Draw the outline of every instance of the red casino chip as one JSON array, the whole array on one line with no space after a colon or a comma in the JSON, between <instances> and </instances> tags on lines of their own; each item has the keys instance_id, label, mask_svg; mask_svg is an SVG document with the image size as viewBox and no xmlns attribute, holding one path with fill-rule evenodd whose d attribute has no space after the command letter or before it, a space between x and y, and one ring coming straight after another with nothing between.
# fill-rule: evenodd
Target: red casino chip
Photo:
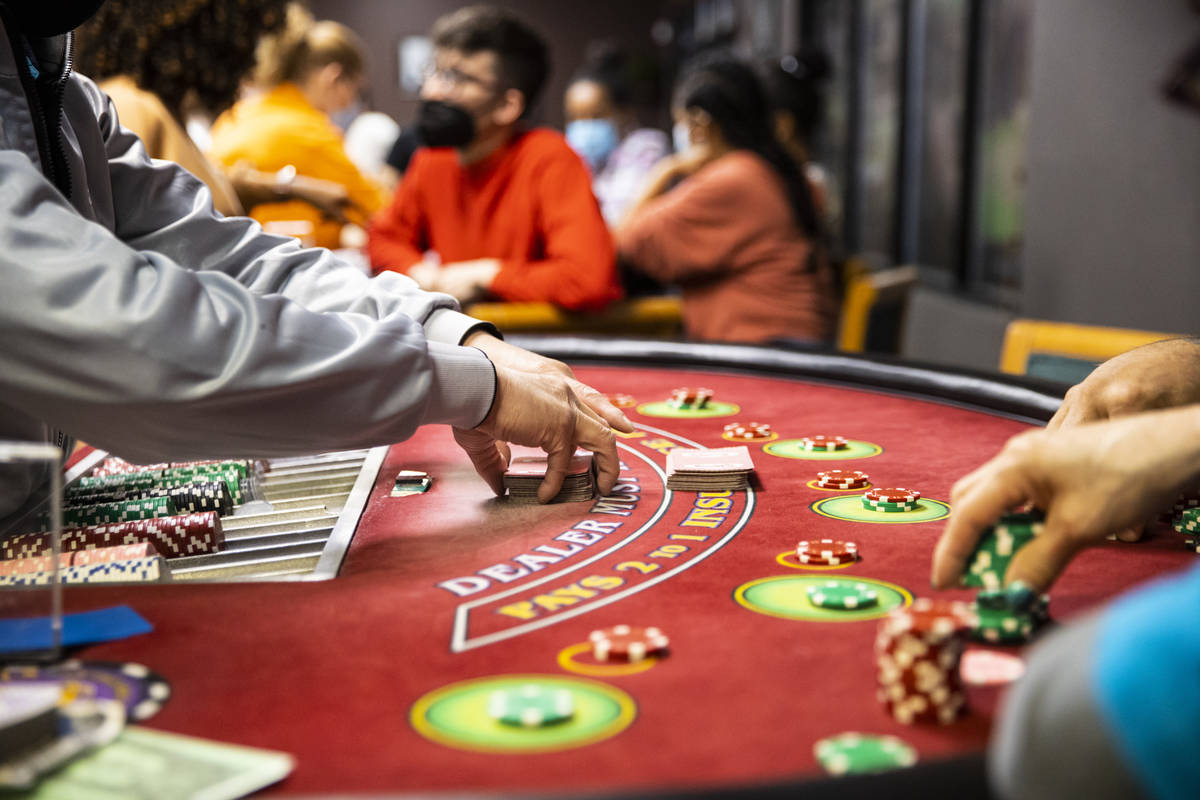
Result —
<instances>
[{"instance_id":1,"label":"red casino chip","mask_svg":"<svg viewBox=\"0 0 1200 800\"><path fill-rule=\"evenodd\" d=\"M770 426L764 423L753 422L743 423L734 422L724 426L724 437L730 439L754 441L771 438L772 434Z\"/></svg>"},{"instance_id":2,"label":"red casino chip","mask_svg":"<svg viewBox=\"0 0 1200 800\"><path fill-rule=\"evenodd\" d=\"M621 393L608 395L608 400L615 406L619 408L629 408L637 405L637 401L632 395Z\"/></svg>"},{"instance_id":3,"label":"red casino chip","mask_svg":"<svg viewBox=\"0 0 1200 800\"><path fill-rule=\"evenodd\" d=\"M594 658L599 661L622 660L633 662L642 661L646 656L660 654L667 649L669 642L668 638L658 627L637 627L626 625L618 625L614 627L593 631L588 638L592 644Z\"/></svg>"},{"instance_id":4,"label":"red casino chip","mask_svg":"<svg viewBox=\"0 0 1200 800\"><path fill-rule=\"evenodd\" d=\"M874 488L867 491L864 496L869 500L877 502L892 503L914 503L921 498L921 493L917 490L902 488Z\"/></svg>"},{"instance_id":5,"label":"red casino chip","mask_svg":"<svg viewBox=\"0 0 1200 800\"><path fill-rule=\"evenodd\" d=\"M817 483L821 488L842 489L848 489L859 488L869 483L869 477L867 473L856 470L830 470L817 473Z\"/></svg>"},{"instance_id":6,"label":"red casino chip","mask_svg":"<svg viewBox=\"0 0 1200 800\"><path fill-rule=\"evenodd\" d=\"M858 548L855 542L827 539L803 540L798 542L796 550L798 560L804 564L833 566L852 562L857 559Z\"/></svg>"},{"instance_id":7,"label":"red casino chip","mask_svg":"<svg viewBox=\"0 0 1200 800\"><path fill-rule=\"evenodd\" d=\"M807 449L820 450L829 450L842 449L848 447L848 441L845 437L832 435L814 435L805 437L800 440L803 447Z\"/></svg>"}]
</instances>

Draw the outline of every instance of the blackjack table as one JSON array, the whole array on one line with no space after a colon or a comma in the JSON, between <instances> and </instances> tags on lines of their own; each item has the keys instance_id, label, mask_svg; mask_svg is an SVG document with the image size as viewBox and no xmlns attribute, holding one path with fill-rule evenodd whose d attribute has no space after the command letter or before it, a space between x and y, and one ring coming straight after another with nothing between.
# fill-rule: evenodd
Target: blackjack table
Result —
<instances>
[{"instance_id":1,"label":"blackjack table","mask_svg":"<svg viewBox=\"0 0 1200 800\"><path fill-rule=\"evenodd\" d=\"M290 753L296 769L267 794L430 793L525 795L769 794L895 796L964 796L983 792L983 754L1005 690L1004 680L968 684L966 713L950 724L901 724L878 700L874 642L881 617L922 597L971 600L972 590L932 591L928 580L933 547L950 514L953 482L998 452L1010 437L1047 421L1061 400L1061 386L884 360L796 349L565 337L516 338L511 340L569 363L580 379L622 402L637 431L617 438L622 472L608 496L583 502L522 506L492 495L444 427L431 426L386 449L341 563L327 579L78 587L64 593L68 613L127 602L154 626L153 633L82 648L74 658L144 664L171 682L172 696L147 727ZM1138 544L1110 542L1080 554L1050 593L1051 627L1088 611L1141 581L1187 566L1190 555L1165 533ZM665 460L672 449L748 446L755 468L749 489L738 491L668 491ZM915 754L916 764L873 776L829 777L816 756L818 742L850 732L899 738ZM505 724L488 709L498 691L529 686L570 692L574 709L567 720L536 726ZM621 625L656 627L670 640L667 649L635 661L597 658L590 634ZM833 469L865 472L870 486L918 489L921 497L910 511L883 514L862 504L863 488L822 488L816 473ZM855 542L858 559L833 566L801 563L796 543L820 538ZM868 607L832 610L813 603L811 586L866 584L874 597ZM397 476L407 469L433 478L427 492L394 493ZM712 390L704 407L680 407L669 400L683 386ZM840 450L806 450L800 440L816 435L844 437ZM975 643L967 649L1021 656L1023 646ZM750 440L729 433L733 422L769 426Z\"/></svg>"}]
</instances>

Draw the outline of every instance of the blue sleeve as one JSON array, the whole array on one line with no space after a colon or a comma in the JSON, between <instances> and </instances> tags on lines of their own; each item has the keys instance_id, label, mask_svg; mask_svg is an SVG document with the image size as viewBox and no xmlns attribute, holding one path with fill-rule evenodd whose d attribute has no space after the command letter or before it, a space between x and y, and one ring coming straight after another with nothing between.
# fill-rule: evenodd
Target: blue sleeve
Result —
<instances>
[{"instance_id":1,"label":"blue sleeve","mask_svg":"<svg viewBox=\"0 0 1200 800\"><path fill-rule=\"evenodd\" d=\"M1154 583L1118 600L1101 617L1092 663L1091 680L1099 716L1139 783L1160 800L1192 800L1200 796L1200 757L1196 756L1200 735L1200 618L1200 564L1183 573Z\"/></svg>"}]
</instances>

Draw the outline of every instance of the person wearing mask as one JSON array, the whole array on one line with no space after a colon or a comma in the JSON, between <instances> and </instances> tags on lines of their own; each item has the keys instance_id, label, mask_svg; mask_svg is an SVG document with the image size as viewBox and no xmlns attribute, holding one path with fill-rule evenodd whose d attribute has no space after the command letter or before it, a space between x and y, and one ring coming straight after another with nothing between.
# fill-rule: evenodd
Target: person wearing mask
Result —
<instances>
[{"instance_id":1,"label":"person wearing mask","mask_svg":"<svg viewBox=\"0 0 1200 800\"><path fill-rule=\"evenodd\" d=\"M601 43L593 48L586 62L575 74L565 93L566 138L589 166L593 177L592 185L606 222L613 227L622 219L629 206L638 195L652 168L671 151L670 138L660 130L637 126L633 107L633 89L627 54L612 45Z\"/></svg>"},{"instance_id":2,"label":"person wearing mask","mask_svg":"<svg viewBox=\"0 0 1200 800\"><path fill-rule=\"evenodd\" d=\"M410 280L391 274L370 278L324 249L301 249L294 240L266 234L252 219L219 215L204 184L174 163L149 159L139 139L121 126L112 102L88 79L72 71L72 31L96 12L102 0L71 0L42 4L0 0L0 96L0 118L28 120L26 125L6 126L0 149L0 270L6 275L0 317L0 440L49 441L69 452L75 437L139 462L251 455L273 457L381 445L405 439L423 424L447 424L489 487L502 494L508 441L542 447L551 457L541 499L555 495L577 446L595 450L600 491L609 491L620 468L611 426L632 432L630 422L599 393L574 379L567 366L503 343L490 325L460 314L451 298L421 291ZM0 464L0 531L15 522L44 492L49 477L43 469Z\"/></svg>"},{"instance_id":3,"label":"person wearing mask","mask_svg":"<svg viewBox=\"0 0 1200 800\"><path fill-rule=\"evenodd\" d=\"M291 23L262 49L266 56L259 65L258 79L266 91L243 98L216 120L211 131L211 155L233 175L246 168L275 175L276 195L249 207L249 215L262 223L298 223L311 229L311 242L320 247L338 248L345 221L363 226L385 199L382 189L362 173L345 152L341 131L331 117L354 106L362 87L365 64L363 45L352 31L333 21L318 21L307 25ZM341 214L331 214L322 206L294 198L293 186L302 175L342 186L347 197Z\"/></svg>"},{"instance_id":4,"label":"person wearing mask","mask_svg":"<svg viewBox=\"0 0 1200 800\"><path fill-rule=\"evenodd\" d=\"M560 133L522 124L545 83L549 69L547 47L541 37L510 12L487 6L471 6L442 17L433 27L434 60L421 91L422 103L416 129L422 148L417 150L391 202L371 223L367 250L374 270L405 272L423 287L448 293L465 303L486 298L548 302L573 311L599 309L620 296L611 238L591 190L588 170Z\"/></svg>"},{"instance_id":5,"label":"person wearing mask","mask_svg":"<svg viewBox=\"0 0 1200 800\"><path fill-rule=\"evenodd\" d=\"M808 186L794 161L785 153L773 135L765 93L751 67L730 55L718 52L698 56L683 69L672 99L677 154L662 161L615 234L619 255L656 280L682 288L684 325L691 338L740 342L764 342L783 339L825 343L832 336L835 314L831 274L822 243L821 227Z\"/></svg>"}]
</instances>

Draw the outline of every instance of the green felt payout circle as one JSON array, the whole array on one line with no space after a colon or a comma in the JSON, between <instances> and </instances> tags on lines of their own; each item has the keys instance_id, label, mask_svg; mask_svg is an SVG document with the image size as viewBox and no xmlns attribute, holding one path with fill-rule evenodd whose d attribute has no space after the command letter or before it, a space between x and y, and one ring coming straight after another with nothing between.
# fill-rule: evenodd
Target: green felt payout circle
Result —
<instances>
[{"instance_id":1,"label":"green felt payout circle","mask_svg":"<svg viewBox=\"0 0 1200 800\"><path fill-rule=\"evenodd\" d=\"M781 439L769 443L763 447L763 451L771 455L787 458L820 461L834 461L867 458L880 454L884 449L880 446L866 441L849 440L846 447L842 449L829 451L804 449L801 439Z\"/></svg>"},{"instance_id":2,"label":"green felt payout circle","mask_svg":"<svg viewBox=\"0 0 1200 800\"><path fill-rule=\"evenodd\" d=\"M710 400L703 408L676 408L666 401L652 402L639 405L636 409L638 413L648 416L665 418L696 419L730 416L739 412L740 408L736 404L714 401Z\"/></svg>"},{"instance_id":3,"label":"green felt payout circle","mask_svg":"<svg viewBox=\"0 0 1200 800\"><path fill-rule=\"evenodd\" d=\"M611 737L628 727L636 715L636 704L628 694L601 682L580 678L546 675L502 675L451 684L424 695L413 706L409 716L412 726L425 737L448 746L466 750L514 754L543 752L575 748ZM531 684L551 692L569 690L574 704L573 713L569 718L552 725L529 727L506 724L492 717L488 710L493 693L509 690L521 690Z\"/></svg>"},{"instance_id":4,"label":"green felt payout circle","mask_svg":"<svg viewBox=\"0 0 1200 800\"><path fill-rule=\"evenodd\" d=\"M757 613L788 619L829 622L870 620L884 616L892 609L910 604L913 596L903 587L876 579L852 576L832 576L825 573L818 575L780 575L754 580L740 586L734 591L734 599L740 605ZM860 593L859 585L865 585L875 592L876 598L871 606L851 609L822 608L810 600L809 589L828 591L831 581L851 588L846 591Z\"/></svg>"},{"instance_id":5,"label":"green felt payout circle","mask_svg":"<svg viewBox=\"0 0 1200 800\"><path fill-rule=\"evenodd\" d=\"M854 522L897 524L928 522L944 519L950 515L950 506L940 501L928 498L922 498L914 503L914 510L882 512L864 508L860 493L826 498L815 502L810 506L812 510L824 516Z\"/></svg>"}]
</instances>

